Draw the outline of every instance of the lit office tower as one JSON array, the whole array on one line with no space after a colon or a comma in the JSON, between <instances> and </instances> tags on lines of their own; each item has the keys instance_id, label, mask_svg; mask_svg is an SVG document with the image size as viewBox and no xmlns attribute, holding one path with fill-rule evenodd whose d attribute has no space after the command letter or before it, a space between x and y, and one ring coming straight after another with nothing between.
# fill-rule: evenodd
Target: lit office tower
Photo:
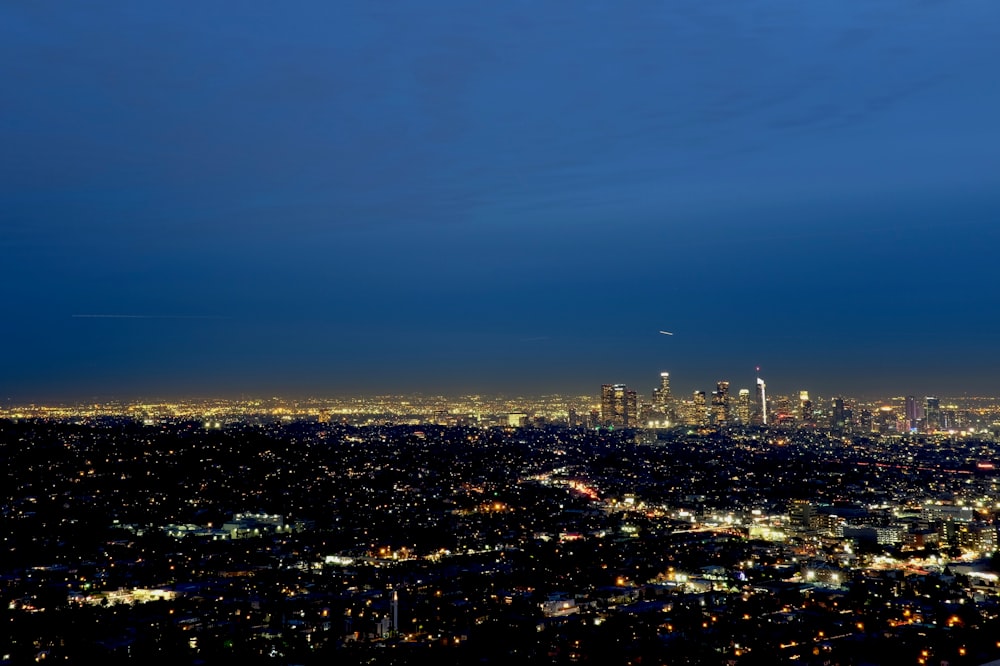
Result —
<instances>
[{"instance_id":1,"label":"lit office tower","mask_svg":"<svg viewBox=\"0 0 1000 666\"><path fill-rule=\"evenodd\" d=\"M918 430L924 418L923 408L914 396L910 396L906 396L904 409L905 413L905 417L908 422L907 427L910 430Z\"/></svg>"},{"instance_id":2,"label":"lit office tower","mask_svg":"<svg viewBox=\"0 0 1000 666\"><path fill-rule=\"evenodd\" d=\"M844 401L840 396L832 399L831 419L830 428L836 432L842 432L846 426L846 417Z\"/></svg>"},{"instance_id":3,"label":"lit office tower","mask_svg":"<svg viewBox=\"0 0 1000 666\"><path fill-rule=\"evenodd\" d=\"M660 383L659 387L654 389L653 394L653 402L656 409L664 413L669 411L671 400L670 383L669 372L660 372Z\"/></svg>"},{"instance_id":4,"label":"lit office tower","mask_svg":"<svg viewBox=\"0 0 1000 666\"><path fill-rule=\"evenodd\" d=\"M938 430L942 427L941 417L940 400L936 397L927 396L926 399L925 420L927 432L934 432Z\"/></svg>"},{"instance_id":5,"label":"lit office tower","mask_svg":"<svg viewBox=\"0 0 1000 666\"><path fill-rule=\"evenodd\" d=\"M746 425L750 423L750 393L749 389L742 388L739 392L737 407L737 417L741 424Z\"/></svg>"},{"instance_id":6,"label":"lit office tower","mask_svg":"<svg viewBox=\"0 0 1000 666\"><path fill-rule=\"evenodd\" d=\"M637 393L633 390L629 390L625 384L606 384L602 386L601 411L601 421L605 426L632 427L637 424L638 409L637 404Z\"/></svg>"},{"instance_id":7,"label":"lit office tower","mask_svg":"<svg viewBox=\"0 0 1000 666\"><path fill-rule=\"evenodd\" d=\"M701 425L708 425L708 413L706 399L706 395L704 391L694 391L693 395L692 420L694 424Z\"/></svg>"},{"instance_id":8,"label":"lit office tower","mask_svg":"<svg viewBox=\"0 0 1000 666\"><path fill-rule=\"evenodd\" d=\"M624 427L634 427L639 426L637 392L634 390L626 390L624 416L625 420Z\"/></svg>"},{"instance_id":9,"label":"lit office tower","mask_svg":"<svg viewBox=\"0 0 1000 666\"><path fill-rule=\"evenodd\" d=\"M756 378L756 408L758 411L758 420L760 424L767 425L767 412L766 389L766 384L758 375Z\"/></svg>"},{"instance_id":10,"label":"lit office tower","mask_svg":"<svg viewBox=\"0 0 1000 666\"><path fill-rule=\"evenodd\" d=\"M606 426L614 424L616 420L616 388L621 388L624 393L624 385L603 384L602 386L601 407L601 424Z\"/></svg>"},{"instance_id":11,"label":"lit office tower","mask_svg":"<svg viewBox=\"0 0 1000 666\"><path fill-rule=\"evenodd\" d=\"M717 384L717 390L713 393L712 402L712 409L714 421L716 425L721 426L727 425L729 417L729 381L719 381Z\"/></svg>"},{"instance_id":12,"label":"lit office tower","mask_svg":"<svg viewBox=\"0 0 1000 666\"><path fill-rule=\"evenodd\" d=\"M808 391L802 390L804 391L800 391L799 401L799 415L801 424L804 425L810 424L812 420L812 403L809 397Z\"/></svg>"}]
</instances>

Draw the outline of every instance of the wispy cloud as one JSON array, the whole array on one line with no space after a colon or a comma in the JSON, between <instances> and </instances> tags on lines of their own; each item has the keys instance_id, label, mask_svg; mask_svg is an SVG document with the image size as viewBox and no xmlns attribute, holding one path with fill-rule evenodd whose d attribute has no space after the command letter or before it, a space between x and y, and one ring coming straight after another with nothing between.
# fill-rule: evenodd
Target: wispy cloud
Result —
<instances>
[{"instance_id":1,"label":"wispy cloud","mask_svg":"<svg viewBox=\"0 0 1000 666\"><path fill-rule=\"evenodd\" d=\"M93 319L171 319L194 320L212 320L227 319L229 317L213 315L167 315L133 314L73 314L70 318Z\"/></svg>"}]
</instances>

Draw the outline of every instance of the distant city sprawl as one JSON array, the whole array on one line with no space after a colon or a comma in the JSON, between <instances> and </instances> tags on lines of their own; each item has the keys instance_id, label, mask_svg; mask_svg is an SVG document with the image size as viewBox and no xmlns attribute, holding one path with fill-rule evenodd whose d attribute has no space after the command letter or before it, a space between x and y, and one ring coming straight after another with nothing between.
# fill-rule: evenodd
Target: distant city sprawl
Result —
<instances>
[{"instance_id":1,"label":"distant city sprawl","mask_svg":"<svg viewBox=\"0 0 1000 666\"><path fill-rule=\"evenodd\" d=\"M614 423L617 394L628 419L631 389L611 385L596 397L522 399L421 397L302 401L267 400L10 408L0 423L0 451L6 472L1 513L5 661L127 662L157 658L177 663L454 663L880 664L921 663L979 664L1000 657L997 538L999 449L994 434L995 401L939 399L938 427L924 426L934 405L901 398L869 403L837 398L790 418L806 396L768 398L773 422L723 411L720 381L713 401L674 401L665 377L646 409L655 417L639 427Z\"/></svg>"}]
</instances>

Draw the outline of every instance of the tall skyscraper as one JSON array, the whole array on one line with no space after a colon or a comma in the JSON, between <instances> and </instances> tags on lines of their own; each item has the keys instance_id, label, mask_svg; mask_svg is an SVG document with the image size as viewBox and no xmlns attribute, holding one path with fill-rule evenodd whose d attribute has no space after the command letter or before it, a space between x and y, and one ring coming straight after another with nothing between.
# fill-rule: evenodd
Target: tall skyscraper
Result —
<instances>
[{"instance_id":1,"label":"tall skyscraper","mask_svg":"<svg viewBox=\"0 0 1000 666\"><path fill-rule=\"evenodd\" d=\"M655 408L665 414L669 412L671 404L671 397L669 372L660 372L660 386L653 390L654 398L653 404Z\"/></svg>"},{"instance_id":2,"label":"tall skyscraper","mask_svg":"<svg viewBox=\"0 0 1000 666\"><path fill-rule=\"evenodd\" d=\"M756 378L756 406L759 423L766 426L768 422L766 392L766 385L763 379L762 380L759 375ZM759 373L759 368L756 369Z\"/></svg>"},{"instance_id":3,"label":"tall skyscraper","mask_svg":"<svg viewBox=\"0 0 1000 666\"><path fill-rule=\"evenodd\" d=\"M751 406L750 405L750 393L749 389L743 388L739 392L737 407L737 416L740 423L746 425L750 423Z\"/></svg>"},{"instance_id":4,"label":"tall skyscraper","mask_svg":"<svg viewBox=\"0 0 1000 666\"><path fill-rule=\"evenodd\" d=\"M670 373L665 371L660 373L660 382L658 387L654 388L653 393L653 398L652 409L654 420L658 420L669 424L675 422L675 407L670 388Z\"/></svg>"},{"instance_id":5,"label":"tall skyscraper","mask_svg":"<svg viewBox=\"0 0 1000 666\"><path fill-rule=\"evenodd\" d=\"M812 424L812 403L809 397L808 391L802 390L804 391L800 391L799 402L799 415L800 423L804 426Z\"/></svg>"},{"instance_id":6,"label":"tall skyscraper","mask_svg":"<svg viewBox=\"0 0 1000 666\"><path fill-rule=\"evenodd\" d=\"M712 404L712 411L715 424L719 426L724 426L728 424L729 418L729 382L724 380L717 382L717 390L713 393Z\"/></svg>"},{"instance_id":7,"label":"tall skyscraper","mask_svg":"<svg viewBox=\"0 0 1000 666\"><path fill-rule=\"evenodd\" d=\"M624 384L606 384L602 386L601 409L601 420L603 425L618 427L635 427L638 423L638 412L637 395L635 391L630 389Z\"/></svg>"},{"instance_id":8,"label":"tall skyscraper","mask_svg":"<svg viewBox=\"0 0 1000 666\"><path fill-rule=\"evenodd\" d=\"M843 432L846 426L846 412L843 397L837 397L832 399L831 419L830 428L836 432Z\"/></svg>"},{"instance_id":9,"label":"tall skyscraper","mask_svg":"<svg viewBox=\"0 0 1000 666\"><path fill-rule=\"evenodd\" d=\"M694 391L693 396L692 421L697 425L703 426L708 424L708 412L706 400L706 393L703 391Z\"/></svg>"},{"instance_id":10,"label":"tall skyscraper","mask_svg":"<svg viewBox=\"0 0 1000 666\"><path fill-rule=\"evenodd\" d=\"M616 386L620 386L624 389L624 385L603 384L602 386L601 407L601 424L605 426L613 425L616 419Z\"/></svg>"},{"instance_id":11,"label":"tall skyscraper","mask_svg":"<svg viewBox=\"0 0 1000 666\"><path fill-rule=\"evenodd\" d=\"M924 422L924 411L922 406L916 398L912 396L906 396L904 408L905 417L908 422L907 428L912 431L920 429Z\"/></svg>"},{"instance_id":12,"label":"tall skyscraper","mask_svg":"<svg viewBox=\"0 0 1000 666\"><path fill-rule=\"evenodd\" d=\"M940 404L940 400L936 397L927 396L925 399L926 408L925 413L925 427L927 432L933 432L942 428L942 424Z\"/></svg>"},{"instance_id":13,"label":"tall skyscraper","mask_svg":"<svg viewBox=\"0 0 1000 666\"><path fill-rule=\"evenodd\" d=\"M637 395L636 390L627 389L625 396L624 423L624 427L637 427L640 423L638 416L639 414Z\"/></svg>"}]
</instances>

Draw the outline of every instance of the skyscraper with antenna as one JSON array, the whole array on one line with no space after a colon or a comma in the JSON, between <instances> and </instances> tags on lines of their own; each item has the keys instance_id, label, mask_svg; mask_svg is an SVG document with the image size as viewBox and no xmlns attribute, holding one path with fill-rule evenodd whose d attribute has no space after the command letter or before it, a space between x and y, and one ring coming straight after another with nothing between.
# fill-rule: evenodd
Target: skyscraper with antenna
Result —
<instances>
[{"instance_id":1,"label":"skyscraper with antenna","mask_svg":"<svg viewBox=\"0 0 1000 666\"><path fill-rule=\"evenodd\" d=\"M760 367L756 366L756 373L757 407L759 411L761 425L767 425L767 413L766 390L766 385L764 381L760 376Z\"/></svg>"},{"instance_id":2,"label":"skyscraper with antenna","mask_svg":"<svg viewBox=\"0 0 1000 666\"><path fill-rule=\"evenodd\" d=\"M660 383L658 387L653 390L653 402L655 407L662 413L667 414L670 410L672 399L670 384L670 373L665 371L660 373Z\"/></svg>"}]
</instances>

